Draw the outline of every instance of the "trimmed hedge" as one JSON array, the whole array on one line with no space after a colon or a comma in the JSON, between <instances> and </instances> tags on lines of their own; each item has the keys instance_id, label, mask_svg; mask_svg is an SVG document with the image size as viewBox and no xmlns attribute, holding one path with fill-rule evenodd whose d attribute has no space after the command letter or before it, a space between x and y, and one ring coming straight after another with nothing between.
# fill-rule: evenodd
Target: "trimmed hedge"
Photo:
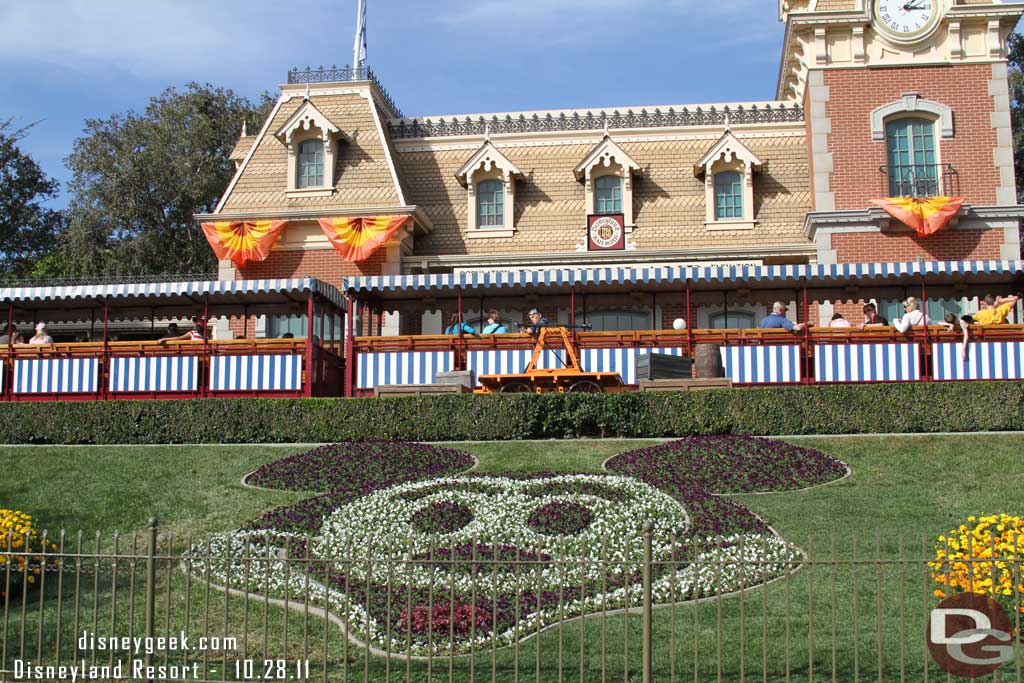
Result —
<instances>
[{"instance_id":1,"label":"trimmed hedge","mask_svg":"<svg viewBox=\"0 0 1024 683\"><path fill-rule=\"evenodd\" d=\"M0 443L111 444L332 442L353 439L405 439L421 441L534 439L590 437L677 437L706 434L812 434L1024 430L1024 382L958 382L755 388L674 393L453 395L375 399L222 399L163 401L109 401L0 404Z\"/></svg>"}]
</instances>

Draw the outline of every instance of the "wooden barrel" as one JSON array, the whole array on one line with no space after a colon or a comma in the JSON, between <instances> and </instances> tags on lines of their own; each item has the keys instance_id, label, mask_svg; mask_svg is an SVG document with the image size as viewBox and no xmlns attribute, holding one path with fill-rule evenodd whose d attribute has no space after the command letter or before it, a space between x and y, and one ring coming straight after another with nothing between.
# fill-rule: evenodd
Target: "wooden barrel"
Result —
<instances>
[{"instance_id":1,"label":"wooden barrel","mask_svg":"<svg viewBox=\"0 0 1024 683\"><path fill-rule=\"evenodd\" d=\"M720 347L716 344L697 344L695 351L695 359L693 369L694 377L701 378L715 378L724 377L724 369L720 352Z\"/></svg>"}]
</instances>

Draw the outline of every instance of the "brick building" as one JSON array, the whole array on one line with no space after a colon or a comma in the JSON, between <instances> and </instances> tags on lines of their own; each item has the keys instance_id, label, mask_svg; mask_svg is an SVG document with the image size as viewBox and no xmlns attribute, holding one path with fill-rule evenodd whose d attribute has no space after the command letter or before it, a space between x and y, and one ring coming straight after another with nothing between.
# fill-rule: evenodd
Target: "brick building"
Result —
<instances>
[{"instance_id":1,"label":"brick building","mask_svg":"<svg viewBox=\"0 0 1024 683\"><path fill-rule=\"evenodd\" d=\"M223 261L221 279L312 276L337 285L346 276L476 272L642 265L754 264L759 265L1021 258L1020 221L1024 214L1015 193L1005 41L1024 10L1024 3L959 0L779 0L779 19L786 24L776 101L456 115L405 118L369 70L294 71L259 133L241 137L233 154L238 170L213 214L196 217L200 221L288 221L267 260L237 268ZM597 329L665 328L680 314L679 305L624 291L590 300L587 317ZM354 263L336 252L318 220L408 215L406 225L369 258ZM961 212L940 232L923 238L870 202L884 196L965 196ZM738 298L696 300L691 327L753 326L768 302ZM376 319L383 333L439 333L450 302L424 298ZM571 317L565 302L524 297L501 304L512 318L535 304L564 322ZM273 337L302 322L262 317L247 329ZM858 300L812 307L811 322L828 321L836 307L855 314ZM940 310L970 307L966 299L928 302ZM614 218L599 235L593 223L606 215ZM469 302L466 315L472 324L482 314ZM878 301L884 310L896 301Z\"/></svg>"}]
</instances>

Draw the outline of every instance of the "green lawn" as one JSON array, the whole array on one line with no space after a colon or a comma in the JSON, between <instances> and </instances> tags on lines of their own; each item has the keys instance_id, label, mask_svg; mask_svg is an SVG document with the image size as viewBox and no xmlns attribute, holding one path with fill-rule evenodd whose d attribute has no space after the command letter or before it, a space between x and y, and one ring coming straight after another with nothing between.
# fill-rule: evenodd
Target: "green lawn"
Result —
<instances>
[{"instance_id":1,"label":"green lawn","mask_svg":"<svg viewBox=\"0 0 1024 683\"><path fill-rule=\"evenodd\" d=\"M855 668L863 680L922 680L927 659L922 635L925 616L934 602L923 561L933 538L971 514L1005 512L1024 514L1024 435L799 439L798 444L819 448L849 463L854 474L844 481L801 492L735 497L771 522L784 537L812 551L814 565L768 587L705 603L657 610L655 621L655 670L659 680L785 680L786 671L799 680L832 680L833 661L839 680L852 680ZM250 446L156 447L0 447L5 473L0 482L0 507L29 511L45 528L104 532L141 530L151 515L179 537L233 528L269 509L307 495L245 489L239 479L257 466L301 450L295 447ZM245 637L247 656L299 656L303 637L309 642L314 676L322 676L325 656L333 680L406 680L406 664L363 655L342 642L338 629L329 629L325 655L323 623L252 600L226 599L169 569L159 585L177 597L188 590L193 603L190 609L158 600L158 625L189 625L194 632L231 633ZM640 619L617 616L568 623L512 648L452 662L441 658L409 666L408 680L602 680L602 665L608 680L639 679ZM651 441L563 441L458 444L479 459L479 471L599 472L604 459ZM83 620L96 617L100 630L110 629L112 610L115 630L138 628L142 614L109 607L111 590L99 586L93 612L83 606ZM17 609L4 614L5 654L20 646ZM830 563L833 543L838 561L879 557L891 563L859 568ZM28 611L26 647L35 650L34 612ZM56 623L52 602L44 609L44 634ZM55 646L47 635L39 645L45 656Z\"/></svg>"}]
</instances>

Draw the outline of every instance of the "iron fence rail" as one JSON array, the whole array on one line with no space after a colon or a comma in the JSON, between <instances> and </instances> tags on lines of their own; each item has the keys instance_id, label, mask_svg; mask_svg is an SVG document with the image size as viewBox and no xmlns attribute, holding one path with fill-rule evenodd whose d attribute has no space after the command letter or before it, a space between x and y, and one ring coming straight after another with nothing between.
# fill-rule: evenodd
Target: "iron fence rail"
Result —
<instances>
[{"instance_id":1,"label":"iron fence rail","mask_svg":"<svg viewBox=\"0 0 1024 683\"><path fill-rule=\"evenodd\" d=\"M224 558L236 572L219 578L215 556L225 557L223 544L160 532L153 523L143 532L105 536L62 533L24 546L8 534L1 557L2 680L71 680L73 666L79 677L148 680L249 681L569 681L670 681L945 681L948 676L929 657L924 628L935 605L934 540L830 538L824 545L806 538L781 572L771 572L769 561L753 552L711 561L699 553L658 558L655 548L710 540L653 537L649 525L642 531L643 558L632 562L606 547L594 558L566 560L526 554L509 558L432 553L427 556L380 554L371 546L349 547L338 553L314 554L315 537L293 537L281 548L257 547L248 536L239 555ZM353 604L378 602L382 633L371 639L370 609L341 611L314 598L314 585L331 579L334 571L338 590L354 597ZM1010 557L969 557L967 565L1012 567L1012 605L1022 604L1020 552ZM579 570L594 580L542 595L542 575L565 576ZM1020 682L1023 674L1020 642L1013 660L986 680ZM710 578L688 590L680 583L658 581L681 567ZM382 595L371 596L353 568L370 567L384 578ZM425 594L413 596L411 575L421 567L439 577ZM637 591L625 590L623 601L612 606L606 597L623 576L638 577ZM547 624L523 618L532 607L545 603L555 617ZM501 619L513 619L508 643L480 636L499 629ZM586 617L573 611L575 599L603 595ZM515 583L515 604L499 605L497 595ZM757 581L730 583L730 575L746 568ZM456 588L456 570L471 576L468 589ZM420 638L431 645L412 654L409 645ZM1022 614L1016 609L1011 618L1019 639ZM471 645L453 657L457 641Z\"/></svg>"}]
</instances>

